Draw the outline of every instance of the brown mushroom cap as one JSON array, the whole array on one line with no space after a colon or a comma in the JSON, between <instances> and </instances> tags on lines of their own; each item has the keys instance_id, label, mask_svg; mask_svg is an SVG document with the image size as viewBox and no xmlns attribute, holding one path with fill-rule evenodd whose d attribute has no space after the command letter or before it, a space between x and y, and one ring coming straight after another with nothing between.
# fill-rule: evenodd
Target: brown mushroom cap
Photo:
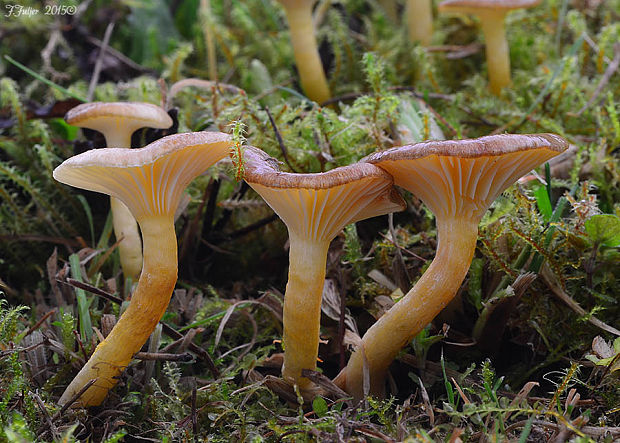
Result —
<instances>
[{"instance_id":1,"label":"brown mushroom cap","mask_svg":"<svg viewBox=\"0 0 620 443\"><path fill-rule=\"evenodd\" d=\"M506 12L513 9L527 8L535 6L541 2L541 0L445 0L439 4L438 8L440 12L451 12L476 14L479 10L486 9Z\"/></svg>"},{"instance_id":2,"label":"brown mushroom cap","mask_svg":"<svg viewBox=\"0 0 620 443\"><path fill-rule=\"evenodd\" d=\"M140 128L145 127L165 129L170 127L173 123L169 115L160 107L149 103L131 102L94 102L80 105L67 112L64 119L71 125L96 130L105 134L108 131L112 131L121 129L131 133Z\"/></svg>"},{"instance_id":3,"label":"brown mushroom cap","mask_svg":"<svg viewBox=\"0 0 620 443\"><path fill-rule=\"evenodd\" d=\"M479 219L497 196L524 174L542 163L567 149L568 143L562 138L553 134L514 135L504 134L472 139L422 142L418 144L393 148L373 154L362 160L374 164L388 171L394 178L395 183L415 194L438 216L466 217L475 220Z\"/></svg>"},{"instance_id":4,"label":"brown mushroom cap","mask_svg":"<svg viewBox=\"0 0 620 443\"><path fill-rule=\"evenodd\" d=\"M323 173L308 174L288 173L279 171L276 161L258 148L246 147L244 154L245 181L260 194L285 223L290 230L318 240L331 240L347 224L367 218L403 210L406 206L401 196L392 188L393 180L386 172L368 163L359 163L334 169Z\"/></svg>"},{"instance_id":5,"label":"brown mushroom cap","mask_svg":"<svg viewBox=\"0 0 620 443\"><path fill-rule=\"evenodd\" d=\"M173 214L183 191L190 181L226 155L232 143L229 136L223 133L206 131L171 135L160 139L142 148L133 149L125 148L106 148L90 150L66 160L54 170L53 175L56 180L77 187L111 195L124 202L135 216Z\"/></svg>"}]
</instances>

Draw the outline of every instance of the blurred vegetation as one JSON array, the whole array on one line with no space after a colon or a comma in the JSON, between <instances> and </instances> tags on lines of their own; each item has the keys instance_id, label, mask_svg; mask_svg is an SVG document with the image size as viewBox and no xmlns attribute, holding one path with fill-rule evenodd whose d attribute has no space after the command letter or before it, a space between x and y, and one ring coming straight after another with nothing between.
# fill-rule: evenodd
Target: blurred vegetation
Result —
<instances>
[{"instance_id":1,"label":"blurred vegetation","mask_svg":"<svg viewBox=\"0 0 620 443\"><path fill-rule=\"evenodd\" d=\"M435 32L429 49L410 42L402 13L394 23L383 9L388 0L320 0L317 38L334 101L321 106L306 99L300 89L282 6L272 0L193 0L57 1L71 13L46 15L40 1L22 1L19 17L13 2L1 1L0 52L0 312L0 441L280 441L378 441L539 440L612 441L620 436L620 345L612 330L620 327L620 102L620 0L549 0L532 9L515 11L507 15L513 84L498 97L488 91L483 42L476 20L462 15L435 15ZM494 133L555 132L571 142L570 154L516 184L495 202L481 224L477 253L457 299L404 350L391 369L391 399L370 399L356 407L329 392L309 405L297 405L296 395L277 383L281 330L281 300L287 273L286 229L257 195L235 177L233 163L224 161L193 182L177 223L180 279L164 322L184 335L183 341L165 334L150 340L148 352L192 352L193 362L134 362L101 408L61 411L54 402L96 344L99 331L123 309L108 298L74 288L71 278L126 300L132 287L122 280L104 197L64 186L52 180L51 170L67 157L104 144L100 135L68 126L62 118L67 109L86 99L97 101L132 100L166 105L181 131L243 129L247 144L259 147L281 161L283 171L318 172L354 162L378 149L430 139L477 137ZM331 379L343 363L340 297L346 297L346 328L362 332L419 277L434 255L436 242L433 216L412 196L405 193L409 208L393 217L392 229L387 216L350 225L331 245L327 276L334 290L326 291L319 367ZM162 131L142 130L132 137L138 147L162 136ZM220 375L212 374L203 354L188 346L190 341L212 356ZM213 36L217 66L209 65L206 31ZM102 69L90 98L88 89L98 61ZM105 57L98 56L107 32L110 38ZM400 13L406 2L396 1Z\"/></svg>"}]
</instances>

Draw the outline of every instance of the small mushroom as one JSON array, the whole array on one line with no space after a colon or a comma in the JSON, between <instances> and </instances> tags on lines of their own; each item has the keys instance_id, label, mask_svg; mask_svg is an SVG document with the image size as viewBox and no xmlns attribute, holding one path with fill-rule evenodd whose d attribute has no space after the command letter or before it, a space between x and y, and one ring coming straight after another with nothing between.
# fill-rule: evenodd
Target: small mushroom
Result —
<instances>
[{"instance_id":1,"label":"small mushroom","mask_svg":"<svg viewBox=\"0 0 620 443\"><path fill-rule=\"evenodd\" d=\"M330 93L317 45L312 14L312 9L317 0L278 0L284 7L289 27L295 60L300 76L301 85L308 98L320 104L330 99Z\"/></svg>"},{"instance_id":2,"label":"small mushroom","mask_svg":"<svg viewBox=\"0 0 620 443\"><path fill-rule=\"evenodd\" d=\"M445 0L439 4L439 12L451 12L475 15L479 17L485 40L487 66L491 90L495 95L499 95L502 89L511 83L509 51L504 24L504 17L511 9L528 8L539 4L541 0Z\"/></svg>"},{"instance_id":3,"label":"small mushroom","mask_svg":"<svg viewBox=\"0 0 620 443\"><path fill-rule=\"evenodd\" d=\"M406 15L408 24L409 36L409 40L412 42L419 42L423 46L429 46L431 42L433 30L432 0L407 0L406 7Z\"/></svg>"},{"instance_id":4,"label":"small mushroom","mask_svg":"<svg viewBox=\"0 0 620 443\"><path fill-rule=\"evenodd\" d=\"M368 218L404 209L404 202L392 185L392 179L385 171L368 163L359 163L334 169L325 173L301 174L280 172L273 159L257 148L247 147L245 151L245 180L268 204L278 215L287 226L290 244L288 281L285 293L283 320L284 363L282 373L285 380L298 385L302 393L311 392L309 380L301 376L302 369L315 369L318 352L321 300L325 277L327 252L331 241L347 224Z\"/></svg>"},{"instance_id":5,"label":"small mushroom","mask_svg":"<svg viewBox=\"0 0 620 443\"><path fill-rule=\"evenodd\" d=\"M371 155L365 159L390 173L394 178L395 183L418 196L435 215L438 239L437 251L434 260L411 290L372 326L362 338L362 344L352 355L347 366L335 380L357 399L363 398L363 349L369 369L371 395L382 396L384 392L384 378L389 366L400 350L410 342L454 297L467 273L476 247L479 221L495 198L520 177L537 166L564 151L569 145L561 137L551 134L515 135L505 134L465 140L428 142L394 148Z\"/></svg>"},{"instance_id":6,"label":"small mushroom","mask_svg":"<svg viewBox=\"0 0 620 443\"><path fill-rule=\"evenodd\" d=\"M144 266L129 306L107 337L99 344L90 358L61 396L59 403L64 404L92 379L96 378L97 382L85 391L76 403L80 406L91 406L100 404L114 385L134 354L140 350L166 310L177 278L177 245L174 227L174 214L186 186L197 176L228 154L231 143L228 135L216 132L196 132L167 136L139 149L107 148L91 150L66 160L53 171L54 178L63 183L77 187L110 195L117 198L125 204L139 223L144 243Z\"/></svg>"},{"instance_id":7,"label":"small mushroom","mask_svg":"<svg viewBox=\"0 0 620 443\"><path fill-rule=\"evenodd\" d=\"M91 129L101 132L105 137L107 147L131 148L131 135L138 129L145 127L164 129L169 127L174 123L169 115L160 107L147 103L121 102L95 102L80 105L70 110L64 117L68 124L79 127ZM131 277L135 282L138 278L142 267L142 248L140 235L136 221L127 208L123 203L112 197L110 201L114 231L117 239L122 239L118 246L122 271L125 277Z\"/></svg>"}]
</instances>

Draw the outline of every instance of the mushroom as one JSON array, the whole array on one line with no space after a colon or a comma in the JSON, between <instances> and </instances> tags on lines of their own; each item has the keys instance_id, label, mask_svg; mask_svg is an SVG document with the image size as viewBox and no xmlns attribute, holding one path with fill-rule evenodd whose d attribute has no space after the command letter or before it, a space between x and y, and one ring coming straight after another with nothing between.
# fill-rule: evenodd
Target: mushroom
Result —
<instances>
[{"instance_id":1,"label":"mushroom","mask_svg":"<svg viewBox=\"0 0 620 443\"><path fill-rule=\"evenodd\" d=\"M284 173L278 170L275 160L257 148L246 147L244 156L245 162L245 180L268 204L278 215L287 227L289 235L289 271L284 303L283 324L284 362L282 373L285 380L298 385L302 393L311 393L310 380L301 376L302 369L315 369L317 360L322 292L325 278L326 258L330 242L347 224L368 218L404 209L405 203L392 185L394 181L386 172L369 163L358 163L322 173L310 174Z\"/></svg>"},{"instance_id":2,"label":"mushroom","mask_svg":"<svg viewBox=\"0 0 620 443\"><path fill-rule=\"evenodd\" d=\"M409 39L412 42L420 42L422 46L429 46L431 42L433 30L433 25L432 4L431 0L407 0L406 9L406 15L408 23Z\"/></svg>"},{"instance_id":3,"label":"mushroom","mask_svg":"<svg viewBox=\"0 0 620 443\"><path fill-rule=\"evenodd\" d=\"M66 389L58 402L63 405L92 379L98 380L81 395L77 403L82 406L100 405L108 392L117 382L120 374L146 341L166 310L177 278L177 245L174 227L174 215L185 187L196 177L216 162L227 155L232 144L228 135L216 132L195 132L167 136L139 149L117 148L106 148L91 150L68 159L54 170L53 175L56 180L77 187L111 195L124 203L139 223L144 243L144 265L130 304L108 336L96 348L89 360Z\"/></svg>"},{"instance_id":4,"label":"mushroom","mask_svg":"<svg viewBox=\"0 0 620 443\"><path fill-rule=\"evenodd\" d=\"M509 48L506 39L504 24L504 17L511 9L528 8L537 5L542 0L445 0L439 4L439 11L472 14L479 17L485 40L487 66L491 91L496 95L500 95L501 89L509 85L511 81L510 70Z\"/></svg>"},{"instance_id":5,"label":"mushroom","mask_svg":"<svg viewBox=\"0 0 620 443\"><path fill-rule=\"evenodd\" d=\"M363 398L363 377L364 355L369 369L371 394L381 396L384 392L384 378L389 366L400 350L412 340L454 297L467 273L475 250L480 219L497 196L524 174L565 150L569 144L561 137L551 134L516 135L504 134L464 140L426 142L389 149L372 155L363 160L376 165L390 173L396 183L421 199L436 217L438 244L435 258L412 289L371 327L362 338L362 343L352 355L347 365L335 381L357 399Z\"/></svg>"},{"instance_id":6,"label":"mushroom","mask_svg":"<svg viewBox=\"0 0 620 443\"><path fill-rule=\"evenodd\" d=\"M157 128L162 129L168 128L174 123L169 115L160 107L147 103L123 102L94 102L80 105L67 112L65 119L70 125L91 129L101 132L105 138L107 147L124 148L131 148L131 137L134 131L143 127ZM138 278L142 267L142 248L140 235L136 221L125 205L113 196L110 200L114 231L117 239L122 239L118 245L121 267L125 277L131 277L135 282Z\"/></svg>"},{"instance_id":7,"label":"mushroom","mask_svg":"<svg viewBox=\"0 0 620 443\"><path fill-rule=\"evenodd\" d=\"M295 59L300 77L301 85L308 98L320 104L330 99L330 93L320 56L318 51L312 14L312 10L316 0L278 0L284 7L289 27Z\"/></svg>"}]
</instances>

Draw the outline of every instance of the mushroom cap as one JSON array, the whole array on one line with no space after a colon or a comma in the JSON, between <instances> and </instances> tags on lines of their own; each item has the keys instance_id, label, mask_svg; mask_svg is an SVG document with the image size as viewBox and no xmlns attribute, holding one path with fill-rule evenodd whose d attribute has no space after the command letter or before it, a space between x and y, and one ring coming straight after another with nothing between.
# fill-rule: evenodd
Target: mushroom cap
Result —
<instances>
[{"instance_id":1,"label":"mushroom cap","mask_svg":"<svg viewBox=\"0 0 620 443\"><path fill-rule=\"evenodd\" d=\"M392 177L384 171L368 163L358 163L334 169L324 173L304 174L281 172L278 168L277 161L258 148L246 147L244 153L245 180L255 191L259 193L284 222L289 230L307 238L326 241L333 239L344 226L350 223L404 209L406 205L399 193L394 189Z\"/></svg>"},{"instance_id":2,"label":"mushroom cap","mask_svg":"<svg viewBox=\"0 0 620 443\"><path fill-rule=\"evenodd\" d=\"M71 125L96 130L105 134L111 131L121 131L133 133L137 129L144 127L164 129L170 127L173 123L171 117L160 107L149 103L133 102L93 102L79 105L68 111L65 117L66 122Z\"/></svg>"},{"instance_id":3,"label":"mushroom cap","mask_svg":"<svg viewBox=\"0 0 620 443\"><path fill-rule=\"evenodd\" d=\"M542 0L445 0L439 4L438 9L441 12L451 12L476 14L478 11L487 9L497 11L502 11L506 12L513 9L527 8L535 6L539 4Z\"/></svg>"},{"instance_id":4,"label":"mushroom cap","mask_svg":"<svg viewBox=\"0 0 620 443\"><path fill-rule=\"evenodd\" d=\"M70 158L57 167L53 172L54 178L63 183L80 188L103 193L116 197L128 207L136 219L150 215L173 215L177 207L183 191L191 181L219 160L228 155L232 143L228 134L204 131L171 135L162 138L142 148L133 149L125 148L110 148L94 149Z\"/></svg>"},{"instance_id":5,"label":"mushroom cap","mask_svg":"<svg viewBox=\"0 0 620 443\"><path fill-rule=\"evenodd\" d=\"M362 160L376 165L384 169L394 177L395 184L404 188L416 195L430 208L437 217L459 217L469 219L477 222L497 196L520 177L547 160L566 150L568 145L565 139L553 134L539 134L523 135L504 134L483 137L476 139L433 141L393 148L370 155Z\"/></svg>"}]
</instances>

